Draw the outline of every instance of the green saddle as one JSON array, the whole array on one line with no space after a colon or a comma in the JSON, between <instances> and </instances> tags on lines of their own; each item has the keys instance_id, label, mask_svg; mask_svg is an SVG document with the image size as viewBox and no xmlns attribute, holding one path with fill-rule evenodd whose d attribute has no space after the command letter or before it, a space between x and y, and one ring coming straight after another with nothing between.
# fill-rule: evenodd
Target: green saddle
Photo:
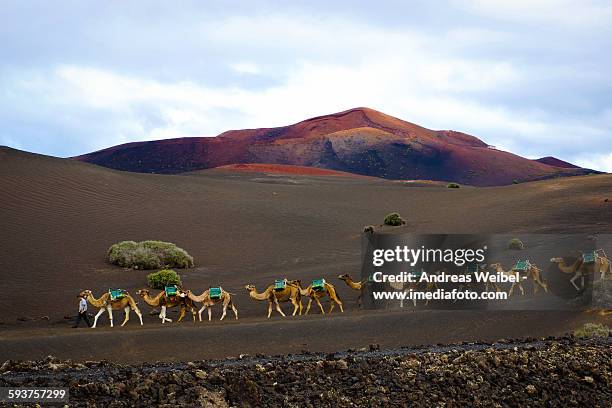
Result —
<instances>
[{"instance_id":1,"label":"green saddle","mask_svg":"<svg viewBox=\"0 0 612 408\"><path fill-rule=\"evenodd\" d=\"M513 269L513 271L524 272L530 267L530 263L528 260L522 261L519 260L514 266Z\"/></svg>"},{"instance_id":2,"label":"green saddle","mask_svg":"<svg viewBox=\"0 0 612 408\"><path fill-rule=\"evenodd\" d=\"M583 253L582 257L583 259L583 263L588 264L593 263L596 261L597 253L594 251L588 251L590 252Z\"/></svg>"},{"instance_id":3,"label":"green saddle","mask_svg":"<svg viewBox=\"0 0 612 408\"><path fill-rule=\"evenodd\" d=\"M178 289L176 285L171 285L173 286L166 286L164 290L166 294L166 296L171 297L177 296L178 294Z\"/></svg>"},{"instance_id":4,"label":"green saddle","mask_svg":"<svg viewBox=\"0 0 612 408\"><path fill-rule=\"evenodd\" d=\"M420 270L414 270L409 273L416 279L420 279L424 271L422 269Z\"/></svg>"},{"instance_id":5,"label":"green saddle","mask_svg":"<svg viewBox=\"0 0 612 408\"><path fill-rule=\"evenodd\" d=\"M121 299L127 296L127 292L125 290L121 289L109 289L109 292L111 300L114 300Z\"/></svg>"},{"instance_id":6,"label":"green saddle","mask_svg":"<svg viewBox=\"0 0 612 408\"><path fill-rule=\"evenodd\" d=\"M325 279L316 279L314 280L313 280L311 285L313 290L317 292L322 292L326 290L325 285Z\"/></svg>"},{"instance_id":7,"label":"green saddle","mask_svg":"<svg viewBox=\"0 0 612 408\"><path fill-rule=\"evenodd\" d=\"M221 287L211 287L209 290L209 297L212 299L220 299L222 292Z\"/></svg>"},{"instance_id":8,"label":"green saddle","mask_svg":"<svg viewBox=\"0 0 612 408\"><path fill-rule=\"evenodd\" d=\"M274 281L274 291L281 291L285 289L287 284L287 279L278 279Z\"/></svg>"}]
</instances>

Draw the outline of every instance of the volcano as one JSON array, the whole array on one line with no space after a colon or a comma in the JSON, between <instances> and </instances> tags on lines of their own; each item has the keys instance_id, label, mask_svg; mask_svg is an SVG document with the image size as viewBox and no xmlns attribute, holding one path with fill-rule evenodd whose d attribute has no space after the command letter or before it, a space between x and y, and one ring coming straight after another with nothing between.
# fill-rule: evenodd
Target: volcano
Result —
<instances>
[{"instance_id":1,"label":"volcano","mask_svg":"<svg viewBox=\"0 0 612 408\"><path fill-rule=\"evenodd\" d=\"M455 182L468 185L483 186L502 185L565 176L583 175L593 171L587 169L562 167L524 158L514 154L496 149L474 136L451 130L431 130L368 108L355 108L343 112L311 118L295 124L281 127L227 131L215 137L191 137L123 144L73 158L74 159L118 170L143 173L175 174L230 165L258 163L314 167L388 179L409 180L419 179Z\"/></svg>"}]
</instances>

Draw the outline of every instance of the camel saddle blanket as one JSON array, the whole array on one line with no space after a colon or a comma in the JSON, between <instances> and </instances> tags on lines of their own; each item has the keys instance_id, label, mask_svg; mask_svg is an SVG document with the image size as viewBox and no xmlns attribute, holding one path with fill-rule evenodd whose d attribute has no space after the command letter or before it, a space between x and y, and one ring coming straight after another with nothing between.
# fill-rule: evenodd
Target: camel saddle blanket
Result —
<instances>
[{"instance_id":1,"label":"camel saddle blanket","mask_svg":"<svg viewBox=\"0 0 612 408\"><path fill-rule=\"evenodd\" d=\"M173 285L174 286L166 286L164 290L166 294L166 296L171 297L177 296L178 294L178 289L177 287Z\"/></svg>"},{"instance_id":2,"label":"camel saddle blanket","mask_svg":"<svg viewBox=\"0 0 612 408\"><path fill-rule=\"evenodd\" d=\"M125 290L121 289L113 289L115 290L109 289L110 298L114 301L114 300L121 299L127 296L127 292Z\"/></svg>"},{"instance_id":3,"label":"camel saddle blanket","mask_svg":"<svg viewBox=\"0 0 612 408\"><path fill-rule=\"evenodd\" d=\"M324 291L326 290L325 285L325 279L316 279L312 281L312 289L318 292Z\"/></svg>"},{"instance_id":4,"label":"camel saddle blanket","mask_svg":"<svg viewBox=\"0 0 612 408\"><path fill-rule=\"evenodd\" d=\"M211 299L220 299L222 292L221 287L211 287L209 290L209 295Z\"/></svg>"},{"instance_id":5,"label":"camel saddle blanket","mask_svg":"<svg viewBox=\"0 0 612 408\"><path fill-rule=\"evenodd\" d=\"M583 262L586 264L594 263L596 261L597 255L596 251L588 251L590 252L583 253Z\"/></svg>"},{"instance_id":6,"label":"camel saddle blanket","mask_svg":"<svg viewBox=\"0 0 612 408\"><path fill-rule=\"evenodd\" d=\"M277 291L281 291L285 289L287 284L287 279L276 279L274 283L274 290Z\"/></svg>"},{"instance_id":7,"label":"camel saddle blanket","mask_svg":"<svg viewBox=\"0 0 612 408\"><path fill-rule=\"evenodd\" d=\"M528 260L522 261L519 260L514 266L513 269L513 271L525 272L531 265L529 261Z\"/></svg>"}]
</instances>

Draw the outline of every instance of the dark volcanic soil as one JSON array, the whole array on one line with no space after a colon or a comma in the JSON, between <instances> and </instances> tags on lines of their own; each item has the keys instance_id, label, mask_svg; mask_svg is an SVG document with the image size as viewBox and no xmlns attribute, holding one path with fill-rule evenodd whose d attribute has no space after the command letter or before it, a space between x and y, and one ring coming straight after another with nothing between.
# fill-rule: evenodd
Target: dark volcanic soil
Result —
<instances>
[{"instance_id":1,"label":"dark volcanic soil","mask_svg":"<svg viewBox=\"0 0 612 408\"><path fill-rule=\"evenodd\" d=\"M0 212L2 223L0 234L0 267L3 272L0 293L0 336L2 357L39 358L49 353L68 358L116 358L127 353L137 360L189 358L189 351L201 358L219 358L246 352L287 353L301 350L328 351L376 343L389 347L450 341L493 340L502 337L560 335L595 317L571 312L515 312L475 314L438 311L434 320L428 311L371 314L355 310L355 293L334 277L343 273L359 274L362 226L380 223L388 212L399 211L408 223L397 231L424 233L604 233L612 231L612 175L603 175L558 179L504 187L451 189L436 187L412 187L408 184L371 178L323 177L211 170L187 175L151 175L118 172L80 162L23 153L9 149L0 149ZM195 257L196 268L180 271L185 287L197 292L218 283L234 294L241 320L162 327L156 317L147 315L151 309L140 301L146 324L138 327L134 314L127 327L110 329L105 315L95 332L86 329L72 330L64 316L75 314L77 292L91 288L96 295L115 286L134 292L146 285L146 271L125 270L105 263L106 249L116 241L155 239L177 243ZM282 320L276 314L271 322L264 320L266 305L249 299L242 287L251 282L260 290L278 277L307 280L322 276L334 283L346 305L347 313ZM175 334L178 341L166 341Z\"/></svg>"},{"instance_id":2,"label":"dark volcanic soil","mask_svg":"<svg viewBox=\"0 0 612 408\"><path fill-rule=\"evenodd\" d=\"M5 362L0 368L0 386L69 386L70 405L77 406L122 407L132 406L279 407L424 406L462 407L467 406L570 406L609 407L612 403L612 349L610 339L579 341L569 337L539 341L515 342L491 344L458 344L453 346L411 349L377 350L337 353L325 355L315 354L288 355L279 357L249 356L221 361L197 361L174 364L148 364L129 366L97 361L74 363L49 357L41 362Z\"/></svg>"}]
</instances>

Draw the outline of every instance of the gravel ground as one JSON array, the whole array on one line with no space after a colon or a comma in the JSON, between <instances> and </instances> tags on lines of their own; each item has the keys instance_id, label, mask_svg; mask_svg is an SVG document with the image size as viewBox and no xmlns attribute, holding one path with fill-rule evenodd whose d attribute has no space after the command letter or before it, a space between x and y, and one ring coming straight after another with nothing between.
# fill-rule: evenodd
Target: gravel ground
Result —
<instances>
[{"instance_id":1,"label":"gravel ground","mask_svg":"<svg viewBox=\"0 0 612 408\"><path fill-rule=\"evenodd\" d=\"M98 361L79 363L49 357L42 361L5 361L0 368L0 386L70 386L70 406L111 407L144 406L261 407L440 406L448 407L465 406L595 406L612 407L612 339L580 340L568 336L559 338L515 340L489 344L475 343L405 349L380 350L373 344L369 350L352 350L328 355L312 353L282 356L247 356L219 361L202 361L179 363L157 363L138 365L124 365Z\"/></svg>"}]
</instances>

